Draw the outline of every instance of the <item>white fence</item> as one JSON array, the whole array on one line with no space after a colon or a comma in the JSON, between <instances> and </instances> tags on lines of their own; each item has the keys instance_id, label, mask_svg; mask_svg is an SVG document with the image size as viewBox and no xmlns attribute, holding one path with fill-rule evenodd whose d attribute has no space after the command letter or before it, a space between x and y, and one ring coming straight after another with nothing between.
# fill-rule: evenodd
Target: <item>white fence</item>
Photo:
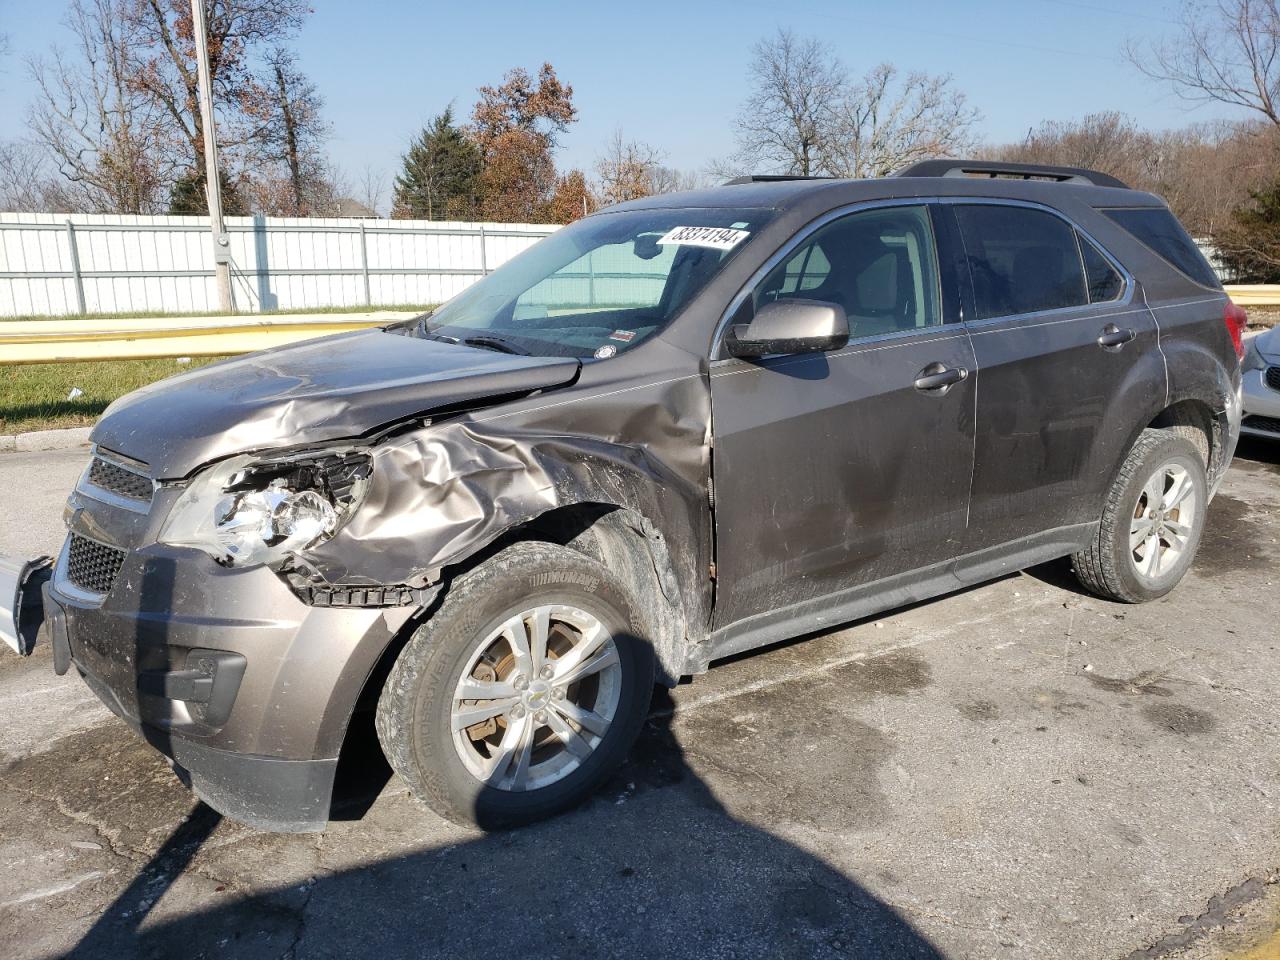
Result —
<instances>
[{"instance_id":1,"label":"white fence","mask_svg":"<svg viewBox=\"0 0 1280 960\"><path fill-rule=\"evenodd\" d=\"M227 217L236 308L243 311L344 306L439 303L556 229L553 225L473 223L362 219ZM198 217L0 213L0 316L75 314L89 312L205 312L218 309L208 218Z\"/></svg>"}]
</instances>

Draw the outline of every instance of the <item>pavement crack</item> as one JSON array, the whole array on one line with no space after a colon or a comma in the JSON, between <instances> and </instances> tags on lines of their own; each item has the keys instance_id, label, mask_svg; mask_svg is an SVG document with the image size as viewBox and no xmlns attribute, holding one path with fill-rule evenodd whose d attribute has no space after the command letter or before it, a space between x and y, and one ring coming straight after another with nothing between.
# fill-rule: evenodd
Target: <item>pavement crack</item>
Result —
<instances>
[{"instance_id":1,"label":"pavement crack","mask_svg":"<svg viewBox=\"0 0 1280 960\"><path fill-rule=\"evenodd\" d=\"M17 792L31 801L47 804L67 820L90 828L112 856L137 866L142 873L154 867L157 853L128 845L120 838L120 832L86 812L74 809L60 797L50 796L15 785L9 785ZM239 885L233 880L223 878L200 866L188 863L181 872L195 875L215 884L235 890Z\"/></svg>"},{"instance_id":2,"label":"pavement crack","mask_svg":"<svg viewBox=\"0 0 1280 960\"><path fill-rule=\"evenodd\" d=\"M1197 916L1185 916L1178 919L1181 929L1168 934L1146 947L1136 949L1125 956L1124 960L1157 960L1169 957L1231 922L1231 914L1242 906L1264 897L1268 886L1278 881L1277 871L1273 871L1265 876L1251 877L1231 888L1210 898L1204 911Z\"/></svg>"},{"instance_id":3,"label":"pavement crack","mask_svg":"<svg viewBox=\"0 0 1280 960\"><path fill-rule=\"evenodd\" d=\"M304 898L297 908L297 925L293 935L293 940L282 955L282 960L296 960L297 952L305 936L307 919L306 914L317 879L313 877L303 885Z\"/></svg>"},{"instance_id":4,"label":"pavement crack","mask_svg":"<svg viewBox=\"0 0 1280 960\"><path fill-rule=\"evenodd\" d=\"M145 861L149 856L143 851L135 850L122 842L118 831L111 830L108 825L95 818L86 812L75 810L60 797L45 795L11 783L12 790L23 795L29 800L43 803L53 807L61 816L73 822L90 828L113 856L136 863Z\"/></svg>"}]
</instances>

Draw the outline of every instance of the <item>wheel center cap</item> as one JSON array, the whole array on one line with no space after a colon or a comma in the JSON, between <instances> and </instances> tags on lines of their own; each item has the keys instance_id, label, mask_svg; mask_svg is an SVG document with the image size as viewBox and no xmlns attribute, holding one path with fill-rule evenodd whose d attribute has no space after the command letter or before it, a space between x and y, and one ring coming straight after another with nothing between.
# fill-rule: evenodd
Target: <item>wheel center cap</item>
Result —
<instances>
[{"instance_id":1,"label":"wheel center cap","mask_svg":"<svg viewBox=\"0 0 1280 960\"><path fill-rule=\"evenodd\" d=\"M542 680L535 680L530 683L528 688L523 694L522 699L526 707L531 710L538 710L544 708L550 700L551 686L549 682Z\"/></svg>"}]
</instances>

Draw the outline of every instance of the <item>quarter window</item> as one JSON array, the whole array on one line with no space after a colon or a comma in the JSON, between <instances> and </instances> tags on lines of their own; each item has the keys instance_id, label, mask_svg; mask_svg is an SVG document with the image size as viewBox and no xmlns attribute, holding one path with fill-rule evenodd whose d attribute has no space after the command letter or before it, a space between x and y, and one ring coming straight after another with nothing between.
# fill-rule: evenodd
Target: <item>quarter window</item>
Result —
<instances>
[{"instance_id":1,"label":"quarter window","mask_svg":"<svg viewBox=\"0 0 1280 960\"><path fill-rule=\"evenodd\" d=\"M753 293L753 308L772 300L805 299L836 303L846 310L852 337L868 337L940 324L938 277L932 232L926 207L906 206L870 210L848 215L818 229L804 244L770 272Z\"/></svg>"},{"instance_id":2,"label":"quarter window","mask_svg":"<svg viewBox=\"0 0 1280 960\"><path fill-rule=\"evenodd\" d=\"M1023 207L991 204L957 205L955 211L960 227L974 287L976 320L1024 314L1088 304L1090 299L1075 230L1062 219L1044 211Z\"/></svg>"},{"instance_id":3,"label":"quarter window","mask_svg":"<svg viewBox=\"0 0 1280 960\"><path fill-rule=\"evenodd\" d=\"M1082 235L1077 234L1079 244L1086 272L1090 303L1100 303L1116 300L1122 294L1124 283L1122 277L1095 245Z\"/></svg>"}]
</instances>

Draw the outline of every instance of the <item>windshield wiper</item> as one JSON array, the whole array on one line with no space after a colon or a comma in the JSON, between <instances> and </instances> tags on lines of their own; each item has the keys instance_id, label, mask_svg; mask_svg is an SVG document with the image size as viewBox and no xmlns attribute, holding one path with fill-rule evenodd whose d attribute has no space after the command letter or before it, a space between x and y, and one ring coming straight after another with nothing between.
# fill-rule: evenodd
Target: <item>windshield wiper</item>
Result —
<instances>
[{"instance_id":1,"label":"windshield wiper","mask_svg":"<svg viewBox=\"0 0 1280 960\"><path fill-rule=\"evenodd\" d=\"M472 337L462 338L460 342L466 345L481 348L494 350L503 353L526 356L530 355L528 351L523 350L500 338L491 336L474 336Z\"/></svg>"}]
</instances>

